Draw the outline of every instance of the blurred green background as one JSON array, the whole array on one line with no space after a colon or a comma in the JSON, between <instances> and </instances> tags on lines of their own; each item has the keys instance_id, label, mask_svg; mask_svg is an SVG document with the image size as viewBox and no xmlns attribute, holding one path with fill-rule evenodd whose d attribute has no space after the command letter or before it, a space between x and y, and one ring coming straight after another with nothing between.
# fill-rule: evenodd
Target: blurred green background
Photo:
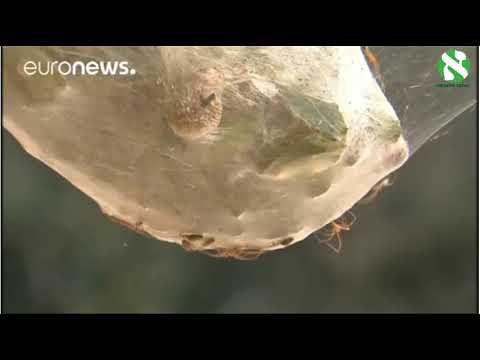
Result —
<instances>
[{"instance_id":1,"label":"blurred green background","mask_svg":"<svg viewBox=\"0 0 480 360\"><path fill-rule=\"evenodd\" d=\"M319 245L312 237L284 250L269 253L252 262L212 258L205 255L186 252L179 246L140 236L111 222L102 215L96 204L43 164L26 154L15 140L3 128L3 262L3 312L12 313L270 313L456 312L476 312L477 277L477 137L476 110L464 114L448 128L447 133L422 147L396 174L395 183L370 204L356 206L353 210L358 219L350 232L343 234L344 244L342 254L336 255L325 246Z\"/></svg>"}]
</instances>

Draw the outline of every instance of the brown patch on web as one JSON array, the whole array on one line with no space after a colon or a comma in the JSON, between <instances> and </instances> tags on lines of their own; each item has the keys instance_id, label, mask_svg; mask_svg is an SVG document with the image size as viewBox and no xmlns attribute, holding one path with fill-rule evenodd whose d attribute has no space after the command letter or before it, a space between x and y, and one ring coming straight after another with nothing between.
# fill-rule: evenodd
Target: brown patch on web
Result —
<instances>
[{"instance_id":1,"label":"brown patch on web","mask_svg":"<svg viewBox=\"0 0 480 360\"><path fill-rule=\"evenodd\" d=\"M173 112L168 117L167 122L175 134L183 138L190 139L197 139L216 129L220 124L223 113L222 93L225 82L224 76L221 71L214 68L209 68L194 73L176 96Z\"/></svg>"},{"instance_id":2,"label":"brown patch on web","mask_svg":"<svg viewBox=\"0 0 480 360\"><path fill-rule=\"evenodd\" d=\"M201 251L211 245L216 241L213 237L206 237L200 234L181 234L182 238L182 240L181 244L184 248L185 250L190 251Z\"/></svg>"},{"instance_id":3,"label":"brown patch on web","mask_svg":"<svg viewBox=\"0 0 480 360\"><path fill-rule=\"evenodd\" d=\"M143 229L143 223L142 221L138 221L135 223L131 223L123 219L121 219L116 216L104 213L112 222L119 224L129 229L134 231L139 234L146 236L153 237L152 235L151 235Z\"/></svg>"},{"instance_id":4,"label":"brown patch on web","mask_svg":"<svg viewBox=\"0 0 480 360\"><path fill-rule=\"evenodd\" d=\"M265 252L265 250L256 248L242 248L238 247L239 248L217 248L209 249L202 252L205 254L213 257L222 258L231 258L239 260L255 260Z\"/></svg>"}]
</instances>

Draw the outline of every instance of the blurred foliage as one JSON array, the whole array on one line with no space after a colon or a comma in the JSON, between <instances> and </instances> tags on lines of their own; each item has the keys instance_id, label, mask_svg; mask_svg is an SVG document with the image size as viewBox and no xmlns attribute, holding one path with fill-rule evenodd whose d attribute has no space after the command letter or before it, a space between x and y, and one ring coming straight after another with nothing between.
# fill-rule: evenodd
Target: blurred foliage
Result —
<instances>
[{"instance_id":1,"label":"blurred foliage","mask_svg":"<svg viewBox=\"0 0 480 360\"><path fill-rule=\"evenodd\" d=\"M343 233L344 245L342 253L338 256L311 238L286 249L269 253L252 262L211 258L204 255L186 252L180 246L140 236L111 222L102 215L96 204L62 178L35 159L26 154L11 136L3 129L3 283L3 312L30 313L196 313L200 312L231 313L265 313L416 312L476 312L477 203L477 164L475 112L467 112L449 129L448 134L428 143L397 172L394 185L388 188L369 205L358 205L353 210L358 219L350 232Z\"/></svg>"}]
</instances>

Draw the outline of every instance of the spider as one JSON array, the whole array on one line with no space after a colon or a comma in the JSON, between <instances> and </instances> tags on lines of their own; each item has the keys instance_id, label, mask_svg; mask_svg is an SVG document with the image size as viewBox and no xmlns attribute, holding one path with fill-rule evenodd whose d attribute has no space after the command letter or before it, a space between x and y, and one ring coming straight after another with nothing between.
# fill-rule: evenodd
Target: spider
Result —
<instances>
[{"instance_id":1,"label":"spider","mask_svg":"<svg viewBox=\"0 0 480 360\"><path fill-rule=\"evenodd\" d=\"M339 219L335 220L330 224L331 228L327 233L327 239L318 239L320 244L325 244L337 254L341 253L342 245L342 239L340 235L341 231L348 231L356 220L356 216L351 212L349 212L352 218L350 222L349 222L341 217ZM336 248L332 243L332 240L335 238L338 244Z\"/></svg>"},{"instance_id":2,"label":"spider","mask_svg":"<svg viewBox=\"0 0 480 360\"><path fill-rule=\"evenodd\" d=\"M368 46L363 47L363 51L368 62L371 68L373 74L375 78L384 92L385 92L385 87L382 75L381 74L381 69L380 64L377 57Z\"/></svg>"},{"instance_id":3,"label":"spider","mask_svg":"<svg viewBox=\"0 0 480 360\"><path fill-rule=\"evenodd\" d=\"M380 192L381 192L387 187L391 186L393 183L393 181L391 177L387 177L382 180L372 187L372 188L366 196L362 199L360 201L361 204L367 204L369 203L378 196Z\"/></svg>"}]
</instances>

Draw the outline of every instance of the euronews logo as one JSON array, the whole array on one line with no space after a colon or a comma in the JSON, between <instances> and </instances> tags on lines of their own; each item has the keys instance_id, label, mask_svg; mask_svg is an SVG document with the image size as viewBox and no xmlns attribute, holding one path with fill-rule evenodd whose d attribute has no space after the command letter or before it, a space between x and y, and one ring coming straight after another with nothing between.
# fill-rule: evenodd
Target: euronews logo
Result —
<instances>
[{"instance_id":1,"label":"euronews logo","mask_svg":"<svg viewBox=\"0 0 480 360\"><path fill-rule=\"evenodd\" d=\"M471 63L468 57L464 52L454 49L450 49L443 53L437 63L437 67L440 77L445 82L436 85L442 87L466 87L465 80L469 75L471 68Z\"/></svg>"},{"instance_id":2,"label":"euronews logo","mask_svg":"<svg viewBox=\"0 0 480 360\"><path fill-rule=\"evenodd\" d=\"M134 68L130 67L128 61L92 61L86 62L80 61L76 61L72 63L68 61L49 61L45 62L25 61L23 68L23 74L28 76L43 75L54 75L59 74L64 76L75 75L86 75L95 76L102 75L106 76L129 75L135 75L136 71Z\"/></svg>"}]
</instances>

